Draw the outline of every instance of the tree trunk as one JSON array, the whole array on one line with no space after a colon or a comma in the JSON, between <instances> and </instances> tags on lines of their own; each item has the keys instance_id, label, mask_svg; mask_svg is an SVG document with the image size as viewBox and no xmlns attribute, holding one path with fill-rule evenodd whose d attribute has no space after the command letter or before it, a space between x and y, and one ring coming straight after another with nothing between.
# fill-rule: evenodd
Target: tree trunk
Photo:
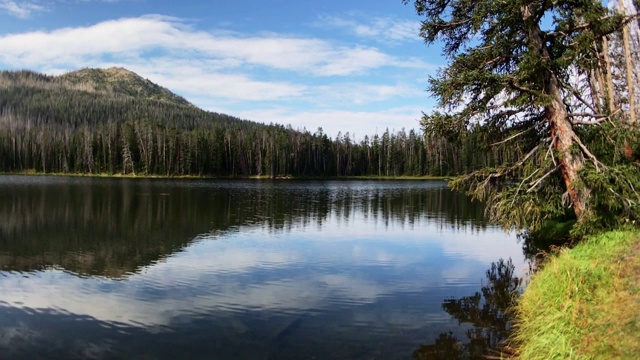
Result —
<instances>
[{"instance_id":1,"label":"tree trunk","mask_svg":"<svg viewBox=\"0 0 640 360\"><path fill-rule=\"evenodd\" d=\"M598 89L596 77L597 77L595 70L591 70L588 75L590 91L591 91L592 104L594 108L598 113L602 113L602 103L601 101L603 97Z\"/></svg>"},{"instance_id":2,"label":"tree trunk","mask_svg":"<svg viewBox=\"0 0 640 360\"><path fill-rule=\"evenodd\" d=\"M584 188L579 173L584 163L584 158L581 152L572 151L576 135L569 120L568 115L560 88L560 83L556 73L552 71L550 67L546 66L544 72L544 93L551 99L545 107L545 117L548 122L551 133L552 143L554 147L565 187L575 214L578 220L584 217L588 210L589 189ZM550 62L551 56L542 38L539 24L530 21L531 12L528 6L523 6L522 11L523 19L525 23L531 22L527 33L530 50L540 54L543 62Z\"/></svg>"},{"instance_id":3,"label":"tree trunk","mask_svg":"<svg viewBox=\"0 0 640 360\"><path fill-rule=\"evenodd\" d=\"M605 63L606 84L609 114L613 113L616 107L615 104L614 89L612 77L612 67L609 52L608 40L606 36L603 39L603 52Z\"/></svg>"},{"instance_id":4,"label":"tree trunk","mask_svg":"<svg viewBox=\"0 0 640 360\"><path fill-rule=\"evenodd\" d=\"M630 119L629 117L631 123L636 123L635 96L634 92L635 88L635 85L633 81L633 69L628 28L628 25L625 25L622 30L623 43L625 56L626 70L626 77L628 92L629 111ZM620 10L622 14L626 15L626 11L625 6L623 0L619 0Z\"/></svg>"}]
</instances>

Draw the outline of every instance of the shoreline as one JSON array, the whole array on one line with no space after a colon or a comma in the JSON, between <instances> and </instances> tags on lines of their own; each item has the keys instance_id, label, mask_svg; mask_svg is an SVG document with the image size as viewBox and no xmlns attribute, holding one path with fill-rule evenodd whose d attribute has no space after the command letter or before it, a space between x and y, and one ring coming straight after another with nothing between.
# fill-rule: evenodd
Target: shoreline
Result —
<instances>
[{"instance_id":1,"label":"shoreline","mask_svg":"<svg viewBox=\"0 0 640 360\"><path fill-rule=\"evenodd\" d=\"M171 175L125 174L118 173L114 174L101 173L97 174L91 173L48 173L30 172L1 172L0 176L25 176L42 177L46 176L57 177L76 177L99 178L141 179L190 179L213 180L346 180L377 180L381 181L392 180L399 180L416 181L420 180L433 181L449 181L454 177L448 176L432 176L428 175L422 176L325 176L291 176L287 175L279 176L260 175L242 176L223 176L177 175Z\"/></svg>"},{"instance_id":2,"label":"shoreline","mask_svg":"<svg viewBox=\"0 0 640 360\"><path fill-rule=\"evenodd\" d=\"M551 256L533 276L518 300L514 310L516 315L516 325L510 339L511 345L516 351L515 357L523 359L548 359L555 358L572 359L609 358L634 359L640 351L640 251L640 230L633 229L625 231L611 231L589 237L572 249L561 249L558 254Z\"/></svg>"}]
</instances>

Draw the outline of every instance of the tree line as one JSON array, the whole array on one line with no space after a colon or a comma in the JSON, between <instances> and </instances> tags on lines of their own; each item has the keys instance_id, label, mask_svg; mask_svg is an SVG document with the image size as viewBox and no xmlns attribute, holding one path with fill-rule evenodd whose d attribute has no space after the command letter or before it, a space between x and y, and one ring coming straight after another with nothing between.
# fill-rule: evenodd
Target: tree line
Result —
<instances>
[{"instance_id":1,"label":"tree line","mask_svg":"<svg viewBox=\"0 0 640 360\"><path fill-rule=\"evenodd\" d=\"M443 141L439 138L427 138L414 130L387 131L357 140L347 132L331 138L320 128L314 132L275 124L265 125L222 114L207 112L185 103L133 96L129 93L94 91L86 84L76 84L53 77L27 71L0 73L0 172L20 172L104 174L132 174L136 175L242 177L257 176L280 177L416 176L457 174L480 165L490 165L500 158L513 155L513 150L484 146L483 131L475 131L462 142Z\"/></svg>"}]
</instances>

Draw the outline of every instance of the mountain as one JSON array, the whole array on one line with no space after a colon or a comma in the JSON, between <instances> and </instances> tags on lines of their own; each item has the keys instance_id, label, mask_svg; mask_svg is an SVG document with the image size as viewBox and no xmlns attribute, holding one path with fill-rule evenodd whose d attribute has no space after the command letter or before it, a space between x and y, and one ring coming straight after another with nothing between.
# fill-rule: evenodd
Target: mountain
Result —
<instances>
[{"instance_id":1,"label":"mountain","mask_svg":"<svg viewBox=\"0 0 640 360\"><path fill-rule=\"evenodd\" d=\"M379 176L424 175L427 164L423 137L413 131L392 134L387 130L381 137L377 135L358 144L346 134L333 141L320 129L314 133L274 124L263 124L201 109L168 90L123 68L84 69L57 76L45 75L30 71L0 71L0 173L126 174L137 175L239 177L259 176L278 177L295 176L314 177L375 175Z\"/></svg>"},{"instance_id":2,"label":"mountain","mask_svg":"<svg viewBox=\"0 0 640 360\"><path fill-rule=\"evenodd\" d=\"M93 69L87 68L66 73L59 76L50 76L25 70L21 71L0 71L0 88L17 87L39 88L50 91L63 90L91 93L95 93L106 96L128 96L136 99L161 101L178 105L191 105L187 100L165 88L154 83L124 68L113 67L106 69Z\"/></svg>"},{"instance_id":3,"label":"mountain","mask_svg":"<svg viewBox=\"0 0 640 360\"><path fill-rule=\"evenodd\" d=\"M248 122L228 115L205 111L196 107L180 96L126 69L113 67L106 69L83 69L56 76L46 75L26 70L20 71L0 71L0 111L31 121L50 123L100 125L110 122L123 123L129 121L151 121L157 124L169 125L181 128L192 129L199 126L224 125L230 122L239 123Z\"/></svg>"}]
</instances>

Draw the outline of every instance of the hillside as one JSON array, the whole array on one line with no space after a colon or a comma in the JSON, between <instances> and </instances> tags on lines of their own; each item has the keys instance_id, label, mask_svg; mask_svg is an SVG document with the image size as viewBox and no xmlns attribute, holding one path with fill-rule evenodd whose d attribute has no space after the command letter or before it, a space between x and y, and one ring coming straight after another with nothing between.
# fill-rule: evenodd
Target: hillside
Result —
<instances>
[{"instance_id":1,"label":"hillside","mask_svg":"<svg viewBox=\"0 0 640 360\"><path fill-rule=\"evenodd\" d=\"M58 76L50 76L29 71L0 71L0 89L7 89L11 87L22 87L54 91L66 90L72 92L96 93L105 96L127 96L142 100L156 100L178 105L191 105L186 99L173 93L169 90L154 83L126 69L113 67L106 69L84 69L71 72Z\"/></svg>"},{"instance_id":2,"label":"hillside","mask_svg":"<svg viewBox=\"0 0 640 360\"><path fill-rule=\"evenodd\" d=\"M180 96L128 70L121 68L84 69L67 73L59 76L51 76L28 71L0 71L0 109L5 116L9 113L15 116L46 123L101 124L109 122L122 122L146 119L158 123L171 124L177 127L192 129L198 126L225 123L248 123L248 122L228 115L209 112L199 109Z\"/></svg>"},{"instance_id":3,"label":"hillside","mask_svg":"<svg viewBox=\"0 0 640 360\"><path fill-rule=\"evenodd\" d=\"M348 133L332 141L321 129L314 133L280 125L266 125L200 109L174 93L123 68L84 69L57 76L44 75L30 71L0 71L0 173L38 173L130 175L242 177L255 176L279 177L284 176L425 176L428 163L423 138L413 131L375 135L358 143L349 138Z\"/></svg>"}]
</instances>

